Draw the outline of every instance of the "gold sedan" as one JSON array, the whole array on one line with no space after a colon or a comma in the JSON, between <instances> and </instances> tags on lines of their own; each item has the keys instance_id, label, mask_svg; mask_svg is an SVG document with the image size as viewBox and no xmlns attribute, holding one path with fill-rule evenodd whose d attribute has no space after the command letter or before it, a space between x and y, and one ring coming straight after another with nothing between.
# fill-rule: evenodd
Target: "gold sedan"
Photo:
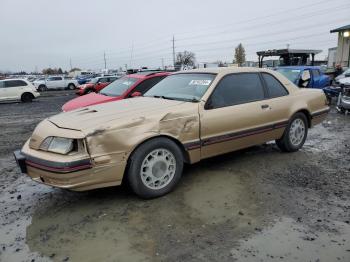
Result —
<instances>
[{"instance_id":1,"label":"gold sedan","mask_svg":"<svg viewBox=\"0 0 350 262\"><path fill-rule=\"evenodd\" d=\"M171 191L176 185L181 177L184 163L194 163L203 159L274 140L282 151L293 152L299 150L304 144L309 128L323 121L329 109L326 98L321 90L299 88L277 72L254 68L217 68L178 72L164 79L147 92L144 96L83 108L53 116L41 122L21 150L14 153L23 173L27 173L34 180L49 185L79 191L97 188L120 185L124 177L136 194L144 198L158 197Z\"/></svg>"}]
</instances>

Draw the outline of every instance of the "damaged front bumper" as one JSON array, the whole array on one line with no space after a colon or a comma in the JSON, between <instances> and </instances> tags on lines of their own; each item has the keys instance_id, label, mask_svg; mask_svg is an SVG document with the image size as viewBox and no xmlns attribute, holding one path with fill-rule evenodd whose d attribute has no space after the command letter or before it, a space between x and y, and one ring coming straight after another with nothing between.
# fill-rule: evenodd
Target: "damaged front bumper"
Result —
<instances>
[{"instance_id":1,"label":"damaged front bumper","mask_svg":"<svg viewBox=\"0 0 350 262\"><path fill-rule=\"evenodd\" d=\"M83 191L97 188L120 185L121 183L126 164L122 163L115 165L115 163L97 164L92 159L88 158L77 159L70 161L65 161L59 162L46 159L42 156L43 152L39 152L28 147L28 143L26 143L22 150L18 150L14 152L14 156L17 163L20 168L21 172L27 175L37 182L56 187L77 191ZM42 154L40 156L35 154Z\"/></svg>"}]
</instances>

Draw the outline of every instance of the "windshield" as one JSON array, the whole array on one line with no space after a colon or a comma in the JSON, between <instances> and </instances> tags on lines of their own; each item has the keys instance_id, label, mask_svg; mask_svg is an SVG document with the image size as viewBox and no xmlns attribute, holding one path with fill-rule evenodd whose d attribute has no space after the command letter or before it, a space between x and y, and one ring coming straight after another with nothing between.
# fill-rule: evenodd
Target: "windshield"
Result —
<instances>
[{"instance_id":1,"label":"windshield","mask_svg":"<svg viewBox=\"0 0 350 262\"><path fill-rule=\"evenodd\" d=\"M185 73L179 74L171 75L161 81L150 89L144 96L153 97L159 97L161 98L178 100L195 102L200 100L205 93L215 77L215 74L203 73Z\"/></svg>"},{"instance_id":2,"label":"windshield","mask_svg":"<svg viewBox=\"0 0 350 262\"><path fill-rule=\"evenodd\" d=\"M296 81L299 77L301 70L297 69L285 68L277 68L276 71L280 73L290 80L290 81L295 82L296 82Z\"/></svg>"},{"instance_id":3,"label":"windshield","mask_svg":"<svg viewBox=\"0 0 350 262\"><path fill-rule=\"evenodd\" d=\"M345 75L346 74L350 74L350 68L346 70L342 73Z\"/></svg>"},{"instance_id":4,"label":"windshield","mask_svg":"<svg viewBox=\"0 0 350 262\"><path fill-rule=\"evenodd\" d=\"M98 78L95 78L91 79L87 82L90 83L94 83L92 84L98 83L96 82L100 79Z\"/></svg>"},{"instance_id":5,"label":"windshield","mask_svg":"<svg viewBox=\"0 0 350 262\"><path fill-rule=\"evenodd\" d=\"M128 89L138 80L137 78L127 77L123 77L113 82L104 88L100 91L100 94L108 96L120 96Z\"/></svg>"}]
</instances>

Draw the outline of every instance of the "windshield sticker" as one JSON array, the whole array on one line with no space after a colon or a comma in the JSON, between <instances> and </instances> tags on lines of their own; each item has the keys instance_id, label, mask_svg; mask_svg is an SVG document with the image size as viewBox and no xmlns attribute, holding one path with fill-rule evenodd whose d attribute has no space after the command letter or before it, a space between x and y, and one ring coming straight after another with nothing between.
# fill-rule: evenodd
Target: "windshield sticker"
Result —
<instances>
[{"instance_id":1,"label":"windshield sticker","mask_svg":"<svg viewBox=\"0 0 350 262\"><path fill-rule=\"evenodd\" d=\"M297 73L301 71L299 70L292 70L292 72L296 72Z\"/></svg>"},{"instance_id":2,"label":"windshield sticker","mask_svg":"<svg viewBox=\"0 0 350 262\"><path fill-rule=\"evenodd\" d=\"M123 83L124 85L128 85L132 84L132 81L124 81Z\"/></svg>"},{"instance_id":3,"label":"windshield sticker","mask_svg":"<svg viewBox=\"0 0 350 262\"><path fill-rule=\"evenodd\" d=\"M191 80L189 84L190 85L201 85L206 86L210 85L211 81L212 80Z\"/></svg>"}]
</instances>

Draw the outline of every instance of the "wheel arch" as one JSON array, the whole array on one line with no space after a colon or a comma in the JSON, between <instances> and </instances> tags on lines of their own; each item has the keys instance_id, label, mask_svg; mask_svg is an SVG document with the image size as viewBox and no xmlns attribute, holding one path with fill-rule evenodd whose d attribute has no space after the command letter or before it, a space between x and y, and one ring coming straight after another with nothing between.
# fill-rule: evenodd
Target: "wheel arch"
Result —
<instances>
[{"instance_id":1,"label":"wheel arch","mask_svg":"<svg viewBox=\"0 0 350 262\"><path fill-rule=\"evenodd\" d=\"M308 123L307 121L308 127L309 128L311 128L312 124L312 116L309 110L305 108L301 109L300 109L293 114L292 116L293 116L298 113L302 113L306 116Z\"/></svg>"},{"instance_id":2,"label":"wheel arch","mask_svg":"<svg viewBox=\"0 0 350 262\"><path fill-rule=\"evenodd\" d=\"M190 157L188 151L186 150L184 145L177 139L176 138L169 135L164 134L160 134L158 135L149 137L141 141L133 148L128 157L128 159L127 161L128 163L133 154L140 146L149 141L152 140L159 138L164 138L168 139L172 141L178 146L182 153L183 157L185 163L190 163Z\"/></svg>"}]
</instances>

